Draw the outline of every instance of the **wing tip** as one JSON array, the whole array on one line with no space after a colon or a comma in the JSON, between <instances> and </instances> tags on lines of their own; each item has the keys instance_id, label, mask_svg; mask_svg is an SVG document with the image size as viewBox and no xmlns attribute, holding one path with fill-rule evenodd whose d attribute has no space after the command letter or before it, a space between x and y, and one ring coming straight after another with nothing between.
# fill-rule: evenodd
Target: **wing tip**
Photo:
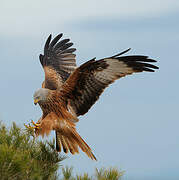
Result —
<instances>
[{"instance_id":1,"label":"wing tip","mask_svg":"<svg viewBox=\"0 0 179 180\"><path fill-rule=\"evenodd\" d=\"M58 34L56 37L54 37L49 46L50 46L50 49L52 49L55 45L61 38L63 35L63 33Z\"/></svg>"},{"instance_id":2,"label":"wing tip","mask_svg":"<svg viewBox=\"0 0 179 180\"><path fill-rule=\"evenodd\" d=\"M40 53L39 58L40 62L42 65L43 67L43 55L41 54Z\"/></svg>"},{"instance_id":3,"label":"wing tip","mask_svg":"<svg viewBox=\"0 0 179 180\"><path fill-rule=\"evenodd\" d=\"M52 34L50 34L47 39L44 47L44 54L46 54L49 47L50 42L52 37Z\"/></svg>"},{"instance_id":4,"label":"wing tip","mask_svg":"<svg viewBox=\"0 0 179 180\"><path fill-rule=\"evenodd\" d=\"M130 48L127 49L117 54L114 54L116 55L109 57L112 58L116 58L117 56L121 56L121 55L126 53L132 49Z\"/></svg>"}]
</instances>

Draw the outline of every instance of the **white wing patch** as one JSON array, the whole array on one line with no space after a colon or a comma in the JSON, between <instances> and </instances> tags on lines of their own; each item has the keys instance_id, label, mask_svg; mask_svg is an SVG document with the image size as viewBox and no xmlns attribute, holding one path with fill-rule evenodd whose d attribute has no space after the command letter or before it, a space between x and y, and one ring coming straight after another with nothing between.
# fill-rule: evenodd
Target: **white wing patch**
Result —
<instances>
[{"instance_id":1,"label":"white wing patch","mask_svg":"<svg viewBox=\"0 0 179 180\"><path fill-rule=\"evenodd\" d=\"M104 68L101 72L99 68L99 71L95 72L95 78L100 81L105 83L105 84L115 80L116 79L120 77L122 77L128 74L132 74L133 73L133 69L123 62L116 59L105 59L106 63L109 65L105 70Z\"/></svg>"}]
</instances>

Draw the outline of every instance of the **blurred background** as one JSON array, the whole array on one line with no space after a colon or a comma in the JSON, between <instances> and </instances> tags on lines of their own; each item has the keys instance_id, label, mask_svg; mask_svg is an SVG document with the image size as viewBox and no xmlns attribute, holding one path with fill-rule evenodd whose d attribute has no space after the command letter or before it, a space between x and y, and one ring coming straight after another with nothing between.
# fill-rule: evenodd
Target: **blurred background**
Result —
<instances>
[{"instance_id":1,"label":"blurred background","mask_svg":"<svg viewBox=\"0 0 179 180\"><path fill-rule=\"evenodd\" d=\"M154 73L141 73L126 77L117 81L108 88L105 91L99 100L85 116L80 117L80 121L77 125L77 129L80 134L92 149L98 160L97 162L92 161L82 152L78 155L72 156L68 154L68 158L63 163L63 165L73 166L75 171L79 173L87 172L91 175L95 167L108 167L113 166L126 171L123 179L130 180L161 180L179 180L179 160L178 156L179 148L179 120L178 116L179 98L178 94L179 90L178 76L179 66L178 54L179 42L179 0L152 0L148 1L142 0L97 0L78 0L74 1L70 0L54 0L50 1L34 0L28 1L18 0L14 1L6 0L1 0L0 13L0 118L8 127L14 121L22 127L24 123L38 120L42 113L39 107L33 105L33 94L36 89L40 87L44 77L44 73L38 58L39 54L43 52L43 47L47 37L52 33L53 37L62 32L64 33L64 38L70 38L77 50L77 64L79 65L94 57L101 58L111 56L128 48L133 48L128 54L148 55L149 57L157 60L156 65L161 68Z\"/></svg>"}]
</instances>

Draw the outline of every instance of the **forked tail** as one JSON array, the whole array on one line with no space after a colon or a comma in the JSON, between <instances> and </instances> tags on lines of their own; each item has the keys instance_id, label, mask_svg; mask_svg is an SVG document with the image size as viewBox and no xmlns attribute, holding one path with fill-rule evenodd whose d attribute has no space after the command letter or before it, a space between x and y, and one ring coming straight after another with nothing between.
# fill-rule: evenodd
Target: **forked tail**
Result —
<instances>
[{"instance_id":1,"label":"forked tail","mask_svg":"<svg viewBox=\"0 0 179 180\"><path fill-rule=\"evenodd\" d=\"M58 152L61 152L62 148L65 153L68 153L70 151L72 154L79 153L78 147L80 147L82 151L86 153L88 157L92 159L93 160L97 160L93 153L92 152L91 148L88 145L81 137L74 128L67 128L69 129L64 132L66 133L62 133L58 131L56 131L56 148Z\"/></svg>"}]
</instances>

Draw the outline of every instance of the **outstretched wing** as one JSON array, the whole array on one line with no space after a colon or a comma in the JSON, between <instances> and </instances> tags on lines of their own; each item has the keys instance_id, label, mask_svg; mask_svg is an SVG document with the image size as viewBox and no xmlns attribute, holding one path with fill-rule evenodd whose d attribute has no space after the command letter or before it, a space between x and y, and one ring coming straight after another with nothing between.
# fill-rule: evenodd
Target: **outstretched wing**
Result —
<instances>
[{"instance_id":1,"label":"outstretched wing","mask_svg":"<svg viewBox=\"0 0 179 180\"><path fill-rule=\"evenodd\" d=\"M103 91L108 85L112 83L117 79L136 72L148 71L149 72L154 72L154 69L158 69L158 67L151 64L149 64L157 61L150 59L146 56L137 55L131 56L124 56L118 57L122 54L128 51L128 50L114 56L95 61L95 58L89 61L82 65L74 71L62 87L63 96L66 96L67 99L70 99L70 104L78 116L86 113L97 100Z\"/></svg>"},{"instance_id":2,"label":"outstretched wing","mask_svg":"<svg viewBox=\"0 0 179 180\"><path fill-rule=\"evenodd\" d=\"M51 34L48 38L45 44L44 49L44 55L40 54L39 58L44 70L45 74L45 79L42 85L42 87L47 88L53 90L59 89L73 71L75 70L76 66L76 58L75 60L76 55L72 53L77 49L70 47L74 44L69 40L71 39L64 39L60 41L59 41L63 35L62 33L58 35L51 41Z\"/></svg>"}]
</instances>

